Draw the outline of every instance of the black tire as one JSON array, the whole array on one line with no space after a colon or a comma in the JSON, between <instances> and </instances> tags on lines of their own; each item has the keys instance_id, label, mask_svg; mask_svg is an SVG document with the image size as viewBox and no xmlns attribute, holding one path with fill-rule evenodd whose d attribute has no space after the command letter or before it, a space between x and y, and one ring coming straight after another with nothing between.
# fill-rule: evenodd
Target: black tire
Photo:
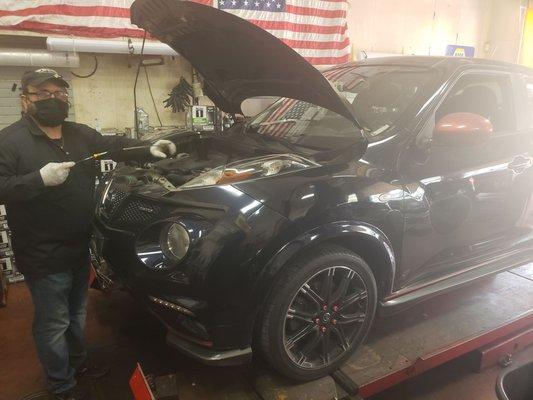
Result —
<instances>
[{"instance_id":1,"label":"black tire","mask_svg":"<svg viewBox=\"0 0 533 400\"><path fill-rule=\"evenodd\" d=\"M315 380L336 371L362 343L370 328L375 314L377 302L377 291L375 279L370 268L362 258L350 251L338 246L328 245L309 253L293 262L281 275L270 295L265 306L257 342L265 359L281 374L293 379L303 381ZM313 315L321 299L325 300L328 299L317 314ZM340 297L345 285L347 297Z\"/></svg>"}]
</instances>

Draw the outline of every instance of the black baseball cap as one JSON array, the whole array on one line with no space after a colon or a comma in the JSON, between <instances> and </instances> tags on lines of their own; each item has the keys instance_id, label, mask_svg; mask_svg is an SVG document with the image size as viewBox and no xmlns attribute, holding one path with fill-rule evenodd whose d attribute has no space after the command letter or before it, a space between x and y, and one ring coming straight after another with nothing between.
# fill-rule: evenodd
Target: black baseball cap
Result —
<instances>
[{"instance_id":1,"label":"black baseball cap","mask_svg":"<svg viewBox=\"0 0 533 400\"><path fill-rule=\"evenodd\" d=\"M37 86L47 81L53 81L67 88L69 87L69 84L64 80L62 76L53 69L45 68L41 68L33 71L28 71L24 73L21 80L22 90L24 91L27 89L28 85Z\"/></svg>"}]
</instances>

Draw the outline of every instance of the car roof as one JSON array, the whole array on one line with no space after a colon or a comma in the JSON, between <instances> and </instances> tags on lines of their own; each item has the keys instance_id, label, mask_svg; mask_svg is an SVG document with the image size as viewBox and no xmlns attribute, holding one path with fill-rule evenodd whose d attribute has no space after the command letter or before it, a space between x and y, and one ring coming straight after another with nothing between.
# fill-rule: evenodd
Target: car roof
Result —
<instances>
[{"instance_id":1,"label":"car roof","mask_svg":"<svg viewBox=\"0 0 533 400\"><path fill-rule=\"evenodd\" d=\"M350 62L342 66L358 66L387 65L396 66L407 66L427 68L442 68L448 70L455 70L461 67L469 67L473 68L480 67L484 67L495 68L512 72L519 72L527 74L533 74L533 69L520 65L499 61L477 58L448 57L440 56L395 56L388 57L365 59L360 61ZM339 66L331 68L333 69L338 68Z\"/></svg>"}]
</instances>

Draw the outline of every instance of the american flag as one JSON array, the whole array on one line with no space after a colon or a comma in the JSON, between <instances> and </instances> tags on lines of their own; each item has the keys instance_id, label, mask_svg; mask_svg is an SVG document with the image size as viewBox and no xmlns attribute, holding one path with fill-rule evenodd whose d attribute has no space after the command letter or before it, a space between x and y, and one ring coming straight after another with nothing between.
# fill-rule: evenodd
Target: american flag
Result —
<instances>
[{"instance_id":1,"label":"american flag","mask_svg":"<svg viewBox=\"0 0 533 400\"><path fill-rule=\"evenodd\" d=\"M347 17L348 0L193 0L195 2L219 8L243 18L268 31L294 49L314 65L335 65L349 61L351 49L347 31ZM0 29L32 31L36 32L89 37L141 37L144 32L131 24L129 8L134 0L1 0L0 5Z\"/></svg>"},{"instance_id":2,"label":"american flag","mask_svg":"<svg viewBox=\"0 0 533 400\"><path fill-rule=\"evenodd\" d=\"M274 110L261 124L258 129L258 133L280 138L284 138L297 135L305 130L310 121L301 118L313 107L317 107L311 104L293 99L282 99L277 109Z\"/></svg>"},{"instance_id":3,"label":"american flag","mask_svg":"<svg viewBox=\"0 0 533 400\"><path fill-rule=\"evenodd\" d=\"M285 0L219 0L218 3L220 9L227 10L251 10L258 11L281 12L285 12Z\"/></svg>"}]
</instances>

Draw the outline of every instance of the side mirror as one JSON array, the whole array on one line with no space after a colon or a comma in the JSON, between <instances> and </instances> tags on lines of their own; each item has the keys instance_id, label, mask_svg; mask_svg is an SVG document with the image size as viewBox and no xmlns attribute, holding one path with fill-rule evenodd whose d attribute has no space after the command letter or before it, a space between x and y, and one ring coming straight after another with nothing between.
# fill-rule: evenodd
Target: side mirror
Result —
<instances>
[{"instance_id":1,"label":"side mirror","mask_svg":"<svg viewBox=\"0 0 533 400\"><path fill-rule=\"evenodd\" d=\"M484 117L473 113L454 113L443 116L436 124L433 135L434 141L440 144L452 146L463 146L479 144L489 139L492 134L494 129L492 123Z\"/></svg>"}]
</instances>

